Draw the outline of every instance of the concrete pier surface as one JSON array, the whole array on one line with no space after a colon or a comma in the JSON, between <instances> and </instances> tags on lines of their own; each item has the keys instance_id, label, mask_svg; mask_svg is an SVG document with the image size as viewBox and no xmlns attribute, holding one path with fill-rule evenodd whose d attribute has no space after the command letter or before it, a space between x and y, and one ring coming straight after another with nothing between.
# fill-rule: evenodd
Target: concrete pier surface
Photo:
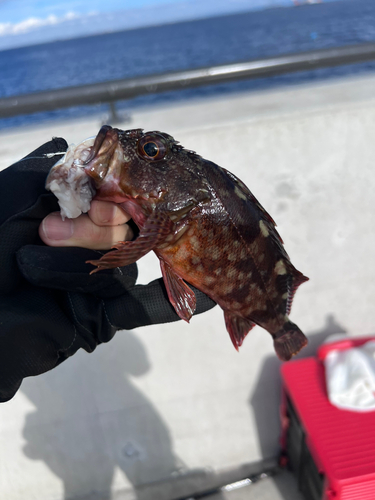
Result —
<instances>
[{"instance_id":1,"label":"concrete pier surface","mask_svg":"<svg viewBox=\"0 0 375 500\"><path fill-rule=\"evenodd\" d=\"M172 490L171 484L207 485L223 471L277 456L279 449L280 362L276 358L269 334L257 326L247 337L239 353L234 351L225 328L222 311L217 307L210 312L193 318L190 324L182 323L153 326L129 332L118 332L114 339L91 354L80 352L49 373L25 380L14 400L0 406L0 498L8 500L47 500L176 499L185 488ZM275 220L293 264L311 279L297 291L290 317L309 337L309 344L298 357L313 355L322 341L331 334L365 335L375 332L374 200L375 184L375 75L345 80L334 80L270 91L235 95L134 111L131 123L115 124L120 128L141 128L168 132L188 148L228 169L244 181ZM96 134L103 121L99 116L90 119L66 123L50 122L42 126L0 132L0 168L4 168L55 136L64 137L70 144ZM230 500L242 498L301 499L292 480L286 473L277 480L269 479L221 497ZM158 262L152 254L139 261L140 282L144 283L160 276Z\"/></svg>"}]
</instances>

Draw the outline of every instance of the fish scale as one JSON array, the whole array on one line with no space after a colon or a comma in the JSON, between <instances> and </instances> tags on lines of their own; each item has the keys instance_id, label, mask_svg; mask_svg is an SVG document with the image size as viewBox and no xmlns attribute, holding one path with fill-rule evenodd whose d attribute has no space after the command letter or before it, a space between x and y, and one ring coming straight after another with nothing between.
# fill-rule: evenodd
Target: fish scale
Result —
<instances>
[{"instance_id":1,"label":"fish scale","mask_svg":"<svg viewBox=\"0 0 375 500\"><path fill-rule=\"evenodd\" d=\"M104 125L91 145L79 145L54 167L49 174L46 186L54 190L64 213L76 212L63 205L65 199L76 199L78 196L60 196L64 191L74 189L74 184L64 185L64 174L70 167L69 158L78 158L79 172L74 172L79 186L79 175L91 178L95 199L117 202L129 213L140 230L137 238L130 242L121 242L99 260L89 262L97 267L93 271L127 265L137 260L150 251L154 251L160 261L161 269L169 299L180 318L189 321L196 307L195 295L188 284L195 286L216 301L224 311L225 323L234 346L237 350L252 327L259 324L273 336L275 351L281 360L288 360L307 343L307 339L298 327L288 317L295 292L300 284L308 279L292 265L273 220L242 181L230 172L184 148L169 135L158 131L144 133L142 129L123 131Z\"/></svg>"}]
</instances>

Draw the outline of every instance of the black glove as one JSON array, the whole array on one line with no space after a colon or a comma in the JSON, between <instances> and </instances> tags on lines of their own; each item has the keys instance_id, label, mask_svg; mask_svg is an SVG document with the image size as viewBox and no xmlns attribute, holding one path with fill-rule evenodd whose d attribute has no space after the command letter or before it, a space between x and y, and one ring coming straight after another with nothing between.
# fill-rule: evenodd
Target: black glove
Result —
<instances>
[{"instance_id":1,"label":"black glove","mask_svg":"<svg viewBox=\"0 0 375 500\"><path fill-rule=\"evenodd\" d=\"M100 252L81 248L47 247L39 238L38 227L48 213L60 210L55 196L45 190L45 180L50 169L61 156L51 154L67 150L66 140L55 138L0 174L0 403L11 399L19 388L24 377L40 374L53 368L82 348L91 353L99 343L110 341L118 329L129 329L152 324L171 322L179 319L168 299L162 278L145 285L135 285L137 274L137 264L111 270L106 270L90 275L91 265L84 263L88 260L97 259ZM197 297L197 313L205 312L216 304L201 292L192 287Z\"/></svg>"}]
</instances>

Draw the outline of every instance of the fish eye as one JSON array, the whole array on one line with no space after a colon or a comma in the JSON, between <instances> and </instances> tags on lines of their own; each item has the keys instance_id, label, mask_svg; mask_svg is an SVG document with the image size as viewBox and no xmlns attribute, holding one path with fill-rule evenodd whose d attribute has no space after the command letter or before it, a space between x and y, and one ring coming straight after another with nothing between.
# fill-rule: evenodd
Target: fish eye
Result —
<instances>
[{"instance_id":1,"label":"fish eye","mask_svg":"<svg viewBox=\"0 0 375 500\"><path fill-rule=\"evenodd\" d=\"M154 135L146 135L138 141L138 152L140 156L144 158L149 160L154 161L160 160L164 158L167 152L167 148L165 142L160 138Z\"/></svg>"},{"instance_id":2,"label":"fish eye","mask_svg":"<svg viewBox=\"0 0 375 500\"><path fill-rule=\"evenodd\" d=\"M147 142L147 143L143 145L143 150L146 154L147 156L155 158L154 157L158 155L159 149L156 143L154 142Z\"/></svg>"}]
</instances>

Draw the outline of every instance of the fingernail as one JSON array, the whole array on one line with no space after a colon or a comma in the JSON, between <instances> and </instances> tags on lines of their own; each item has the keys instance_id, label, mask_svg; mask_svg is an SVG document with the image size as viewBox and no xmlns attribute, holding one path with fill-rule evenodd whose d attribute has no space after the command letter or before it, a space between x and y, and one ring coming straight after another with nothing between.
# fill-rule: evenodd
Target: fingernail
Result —
<instances>
[{"instance_id":1,"label":"fingernail","mask_svg":"<svg viewBox=\"0 0 375 500\"><path fill-rule=\"evenodd\" d=\"M69 219L62 220L60 214L51 214L45 218L42 224L42 228L45 235L48 239L53 240L65 240L70 238L73 234L73 220Z\"/></svg>"},{"instance_id":2,"label":"fingernail","mask_svg":"<svg viewBox=\"0 0 375 500\"><path fill-rule=\"evenodd\" d=\"M100 210L98 215L99 215L101 222L105 223L110 222L114 219L117 211L117 209L116 205L107 203L109 204L104 204L100 205Z\"/></svg>"}]
</instances>

